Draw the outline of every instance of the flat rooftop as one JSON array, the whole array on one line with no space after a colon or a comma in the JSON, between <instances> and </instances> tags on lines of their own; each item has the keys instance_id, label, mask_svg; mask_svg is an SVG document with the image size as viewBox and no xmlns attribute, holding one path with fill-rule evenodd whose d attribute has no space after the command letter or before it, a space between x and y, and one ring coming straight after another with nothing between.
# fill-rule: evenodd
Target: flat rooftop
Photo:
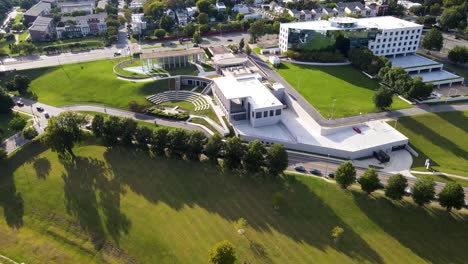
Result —
<instances>
[{"instance_id":1,"label":"flat rooftop","mask_svg":"<svg viewBox=\"0 0 468 264\"><path fill-rule=\"evenodd\" d=\"M224 77L214 78L213 81L223 94L226 99L229 100L244 98L250 98L254 108L261 108L275 106L282 106L282 103L271 93L269 89L262 84L254 75L248 76L235 78L230 76L228 77Z\"/></svg>"},{"instance_id":2,"label":"flat rooftop","mask_svg":"<svg viewBox=\"0 0 468 264\"><path fill-rule=\"evenodd\" d=\"M292 110L284 109L282 115L281 122L274 125L259 127L253 127L246 123L234 124L235 128L242 134L262 138L269 138L280 142L291 143L304 144L323 148L336 149L352 152L363 150L396 142L406 142L408 138L383 121L373 121L353 126L345 127L333 133L325 135L320 135L320 127L310 121L299 117ZM361 130L361 134L354 131L352 127L357 127Z\"/></svg>"},{"instance_id":3,"label":"flat rooftop","mask_svg":"<svg viewBox=\"0 0 468 264\"><path fill-rule=\"evenodd\" d=\"M424 66L435 65L440 65L442 64L435 61L419 55L409 55L407 56L403 56L394 58L390 58L388 59L392 62L392 66L394 67L411 68Z\"/></svg>"},{"instance_id":4,"label":"flat rooftop","mask_svg":"<svg viewBox=\"0 0 468 264\"><path fill-rule=\"evenodd\" d=\"M335 26L329 21L324 20L312 21L301 22L283 23L280 25L283 27L297 29L322 30L343 30L362 29L373 28L384 29L388 30L395 29L411 28L422 27L421 25L411 22L390 16L384 16L382 17L378 17L364 18L354 19L355 23L355 26L347 28L339 27ZM348 22L345 18L341 18L344 22ZM348 19L350 23L353 20Z\"/></svg>"},{"instance_id":5,"label":"flat rooftop","mask_svg":"<svg viewBox=\"0 0 468 264\"><path fill-rule=\"evenodd\" d=\"M459 76L451 73L444 70L436 70L438 71L426 72L418 74L412 74L411 77L418 76L422 77L423 82L439 82L445 80L458 79L462 80L461 79L463 78Z\"/></svg>"},{"instance_id":6,"label":"flat rooftop","mask_svg":"<svg viewBox=\"0 0 468 264\"><path fill-rule=\"evenodd\" d=\"M25 16L39 16L45 9L49 9L51 8L51 4L50 3L42 2L38 2L37 4L33 6L24 13Z\"/></svg>"}]
</instances>

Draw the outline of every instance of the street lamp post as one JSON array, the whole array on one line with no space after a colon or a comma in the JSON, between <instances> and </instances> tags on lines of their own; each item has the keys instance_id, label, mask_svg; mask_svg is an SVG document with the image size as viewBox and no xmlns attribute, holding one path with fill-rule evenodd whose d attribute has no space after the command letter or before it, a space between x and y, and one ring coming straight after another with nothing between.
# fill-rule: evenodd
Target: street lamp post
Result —
<instances>
[{"instance_id":1,"label":"street lamp post","mask_svg":"<svg viewBox=\"0 0 468 264\"><path fill-rule=\"evenodd\" d=\"M333 99L332 106L331 120L332 118L333 120L335 105L336 99Z\"/></svg>"}]
</instances>

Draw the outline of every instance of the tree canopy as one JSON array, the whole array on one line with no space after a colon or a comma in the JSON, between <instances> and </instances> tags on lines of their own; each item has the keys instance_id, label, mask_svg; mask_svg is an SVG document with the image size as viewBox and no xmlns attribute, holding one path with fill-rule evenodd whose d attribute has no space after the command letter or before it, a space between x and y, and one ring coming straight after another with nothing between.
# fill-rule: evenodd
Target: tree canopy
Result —
<instances>
[{"instance_id":1,"label":"tree canopy","mask_svg":"<svg viewBox=\"0 0 468 264\"><path fill-rule=\"evenodd\" d=\"M347 161L339 166L336 171L335 174L335 179L339 185L343 188L346 188L352 184L356 182L356 171L354 167L350 161Z\"/></svg>"},{"instance_id":2,"label":"tree canopy","mask_svg":"<svg viewBox=\"0 0 468 264\"><path fill-rule=\"evenodd\" d=\"M423 178L419 178L414 184L412 196L415 203L421 206L427 204L433 200L435 195L435 182L431 178L427 178L425 177Z\"/></svg>"},{"instance_id":3,"label":"tree canopy","mask_svg":"<svg viewBox=\"0 0 468 264\"><path fill-rule=\"evenodd\" d=\"M371 169L366 170L362 177L361 177L359 182L361 186L362 190L369 194L373 192L379 188L379 185L380 181L378 177L378 175L375 169L373 168L369 168Z\"/></svg>"},{"instance_id":4,"label":"tree canopy","mask_svg":"<svg viewBox=\"0 0 468 264\"><path fill-rule=\"evenodd\" d=\"M235 249L231 242L230 242L226 240L218 243L209 251L209 257L208 262L214 264L234 264L236 260L235 251Z\"/></svg>"},{"instance_id":5,"label":"tree canopy","mask_svg":"<svg viewBox=\"0 0 468 264\"><path fill-rule=\"evenodd\" d=\"M442 49L443 43L443 38L442 34L438 29L434 28L433 28L425 35L422 41L422 45L425 49L432 50L440 51Z\"/></svg>"},{"instance_id":6,"label":"tree canopy","mask_svg":"<svg viewBox=\"0 0 468 264\"><path fill-rule=\"evenodd\" d=\"M399 174L396 174L391 176L387 182L387 184L385 187L385 195L390 198L394 200L401 200L405 193L405 189L406 189L408 185L407 180L403 175Z\"/></svg>"},{"instance_id":7,"label":"tree canopy","mask_svg":"<svg viewBox=\"0 0 468 264\"><path fill-rule=\"evenodd\" d=\"M453 182L448 182L450 183L447 183L439 194L439 198L438 198L440 205L444 207L449 211L451 211L453 207L454 208L458 210L459 210L464 206L465 202L465 196L464 191L461 185L457 183Z\"/></svg>"}]
</instances>

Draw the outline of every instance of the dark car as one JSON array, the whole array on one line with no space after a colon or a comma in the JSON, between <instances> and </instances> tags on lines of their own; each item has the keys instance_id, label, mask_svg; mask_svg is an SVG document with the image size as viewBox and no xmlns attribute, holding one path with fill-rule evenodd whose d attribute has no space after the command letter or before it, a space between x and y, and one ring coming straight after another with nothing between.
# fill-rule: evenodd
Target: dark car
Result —
<instances>
[{"instance_id":1,"label":"dark car","mask_svg":"<svg viewBox=\"0 0 468 264\"><path fill-rule=\"evenodd\" d=\"M41 112L44 111L44 108L40 106L36 106L37 111Z\"/></svg>"},{"instance_id":2,"label":"dark car","mask_svg":"<svg viewBox=\"0 0 468 264\"><path fill-rule=\"evenodd\" d=\"M377 151L375 151L373 152L373 156L382 163L385 163L389 161L390 159L389 155L383 151L381 150Z\"/></svg>"},{"instance_id":3,"label":"dark car","mask_svg":"<svg viewBox=\"0 0 468 264\"><path fill-rule=\"evenodd\" d=\"M195 43L194 45L193 43L193 47L199 47L199 45Z\"/></svg>"},{"instance_id":4,"label":"dark car","mask_svg":"<svg viewBox=\"0 0 468 264\"><path fill-rule=\"evenodd\" d=\"M296 166L294 169L299 172L306 172L306 169L302 166Z\"/></svg>"},{"instance_id":5,"label":"dark car","mask_svg":"<svg viewBox=\"0 0 468 264\"><path fill-rule=\"evenodd\" d=\"M310 173L317 176L321 176L322 174L322 172L321 171L317 169L314 169L310 171Z\"/></svg>"},{"instance_id":6,"label":"dark car","mask_svg":"<svg viewBox=\"0 0 468 264\"><path fill-rule=\"evenodd\" d=\"M17 101L17 106L22 107L24 106L24 103L20 100Z\"/></svg>"},{"instance_id":7,"label":"dark car","mask_svg":"<svg viewBox=\"0 0 468 264\"><path fill-rule=\"evenodd\" d=\"M333 178L334 178L335 175L334 172L330 172L329 174L328 172L328 177Z\"/></svg>"},{"instance_id":8,"label":"dark car","mask_svg":"<svg viewBox=\"0 0 468 264\"><path fill-rule=\"evenodd\" d=\"M228 42L232 42L234 40L230 39L227 39Z\"/></svg>"},{"instance_id":9,"label":"dark car","mask_svg":"<svg viewBox=\"0 0 468 264\"><path fill-rule=\"evenodd\" d=\"M363 132L357 127L353 127L353 130L357 133L361 134Z\"/></svg>"},{"instance_id":10,"label":"dark car","mask_svg":"<svg viewBox=\"0 0 468 264\"><path fill-rule=\"evenodd\" d=\"M44 112L44 117L48 119L50 116L48 112Z\"/></svg>"}]
</instances>

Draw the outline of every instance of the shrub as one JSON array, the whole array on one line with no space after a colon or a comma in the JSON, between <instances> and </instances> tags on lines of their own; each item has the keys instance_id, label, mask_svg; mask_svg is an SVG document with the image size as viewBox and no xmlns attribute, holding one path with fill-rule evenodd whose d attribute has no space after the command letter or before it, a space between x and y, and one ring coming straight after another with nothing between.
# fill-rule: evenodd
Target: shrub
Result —
<instances>
[{"instance_id":1,"label":"shrub","mask_svg":"<svg viewBox=\"0 0 468 264\"><path fill-rule=\"evenodd\" d=\"M34 128L30 127L23 130L23 137L26 139L31 140L38 136L38 133Z\"/></svg>"},{"instance_id":2,"label":"shrub","mask_svg":"<svg viewBox=\"0 0 468 264\"><path fill-rule=\"evenodd\" d=\"M167 113L161 110L156 107L153 107L148 110L148 114L149 114L160 117L165 118L179 120L186 120L189 118L189 114L187 113L176 113L178 114Z\"/></svg>"}]
</instances>

